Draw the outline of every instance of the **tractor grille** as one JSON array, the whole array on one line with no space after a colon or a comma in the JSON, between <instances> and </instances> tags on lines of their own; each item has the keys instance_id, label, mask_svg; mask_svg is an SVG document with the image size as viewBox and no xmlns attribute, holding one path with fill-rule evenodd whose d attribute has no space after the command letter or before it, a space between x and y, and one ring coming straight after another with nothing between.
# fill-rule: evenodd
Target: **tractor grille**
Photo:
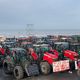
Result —
<instances>
[{"instance_id":1,"label":"tractor grille","mask_svg":"<svg viewBox=\"0 0 80 80\"><path fill-rule=\"evenodd\" d=\"M39 75L39 70L38 65L34 64L31 65L30 65L26 68L26 72L28 75L29 76Z\"/></svg>"}]
</instances>

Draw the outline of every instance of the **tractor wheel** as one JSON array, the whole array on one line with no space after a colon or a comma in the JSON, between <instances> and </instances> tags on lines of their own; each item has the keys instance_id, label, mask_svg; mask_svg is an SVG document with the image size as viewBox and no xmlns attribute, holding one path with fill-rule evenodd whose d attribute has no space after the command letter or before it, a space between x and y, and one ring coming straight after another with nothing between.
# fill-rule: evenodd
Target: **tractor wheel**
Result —
<instances>
[{"instance_id":1,"label":"tractor wheel","mask_svg":"<svg viewBox=\"0 0 80 80\"><path fill-rule=\"evenodd\" d=\"M80 69L77 70L77 74L80 78Z\"/></svg>"},{"instance_id":2,"label":"tractor wheel","mask_svg":"<svg viewBox=\"0 0 80 80\"><path fill-rule=\"evenodd\" d=\"M51 69L50 64L49 66L48 62L42 62L41 61L40 66L41 73L46 75L50 73Z\"/></svg>"},{"instance_id":3,"label":"tractor wheel","mask_svg":"<svg viewBox=\"0 0 80 80\"><path fill-rule=\"evenodd\" d=\"M17 79L22 79L24 77L24 73L22 67L21 66L17 66L14 68L14 72L12 73L14 73L14 77Z\"/></svg>"},{"instance_id":4,"label":"tractor wheel","mask_svg":"<svg viewBox=\"0 0 80 80\"><path fill-rule=\"evenodd\" d=\"M3 70L5 74L10 74L11 73L9 64L6 62L3 64Z\"/></svg>"}]
</instances>

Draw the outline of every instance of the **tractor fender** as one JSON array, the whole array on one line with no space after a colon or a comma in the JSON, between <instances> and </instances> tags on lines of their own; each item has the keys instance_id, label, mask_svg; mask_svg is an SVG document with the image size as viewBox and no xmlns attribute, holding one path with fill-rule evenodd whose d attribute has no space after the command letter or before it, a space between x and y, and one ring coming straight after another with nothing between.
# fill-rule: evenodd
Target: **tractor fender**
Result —
<instances>
[{"instance_id":1,"label":"tractor fender","mask_svg":"<svg viewBox=\"0 0 80 80\"><path fill-rule=\"evenodd\" d=\"M53 63L53 59L49 58L44 56L43 59L44 63L46 61L47 62L51 65Z\"/></svg>"}]
</instances>

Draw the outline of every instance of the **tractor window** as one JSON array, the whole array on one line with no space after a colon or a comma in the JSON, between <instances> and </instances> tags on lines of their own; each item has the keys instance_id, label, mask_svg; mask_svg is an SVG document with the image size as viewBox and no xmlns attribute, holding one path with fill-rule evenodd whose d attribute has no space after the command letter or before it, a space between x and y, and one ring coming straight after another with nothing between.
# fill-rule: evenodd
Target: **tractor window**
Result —
<instances>
[{"instance_id":1,"label":"tractor window","mask_svg":"<svg viewBox=\"0 0 80 80\"><path fill-rule=\"evenodd\" d=\"M71 46L71 50L73 51L77 50L77 47L75 46Z\"/></svg>"},{"instance_id":2,"label":"tractor window","mask_svg":"<svg viewBox=\"0 0 80 80\"><path fill-rule=\"evenodd\" d=\"M78 44L77 49L80 49L80 45L79 46Z\"/></svg>"},{"instance_id":3,"label":"tractor window","mask_svg":"<svg viewBox=\"0 0 80 80\"><path fill-rule=\"evenodd\" d=\"M31 48L33 47L32 44L27 44L26 47Z\"/></svg>"},{"instance_id":4,"label":"tractor window","mask_svg":"<svg viewBox=\"0 0 80 80\"><path fill-rule=\"evenodd\" d=\"M69 45L67 44L56 44L55 47L57 50L59 49L63 50L64 48L64 50L69 49Z\"/></svg>"},{"instance_id":5,"label":"tractor window","mask_svg":"<svg viewBox=\"0 0 80 80\"><path fill-rule=\"evenodd\" d=\"M48 52L49 50L49 48L47 47L41 47L42 52L45 53L43 52Z\"/></svg>"},{"instance_id":6,"label":"tractor window","mask_svg":"<svg viewBox=\"0 0 80 80\"><path fill-rule=\"evenodd\" d=\"M72 51L76 51L80 50L80 46L78 45L72 45L71 48Z\"/></svg>"},{"instance_id":7,"label":"tractor window","mask_svg":"<svg viewBox=\"0 0 80 80\"><path fill-rule=\"evenodd\" d=\"M79 51L80 49L80 45L77 46L77 51Z\"/></svg>"},{"instance_id":8,"label":"tractor window","mask_svg":"<svg viewBox=\"0 0 80 80\"><path fill-rule=\"evenodd\" d=\"M22 58L27 58L27 56L26 51L22 50L20 50L19 53L19 57Z\"/></svg>"},{"instance_id":9,"label":"tractor window","mask_svg":"<svg viewBox=\"0 0 80 80\"><path fill-rule=\"evenodd\" d=\"M37 52L39 52L39 48L35 48L35 52L39 53Z\"/></svg>"}]
</instances>

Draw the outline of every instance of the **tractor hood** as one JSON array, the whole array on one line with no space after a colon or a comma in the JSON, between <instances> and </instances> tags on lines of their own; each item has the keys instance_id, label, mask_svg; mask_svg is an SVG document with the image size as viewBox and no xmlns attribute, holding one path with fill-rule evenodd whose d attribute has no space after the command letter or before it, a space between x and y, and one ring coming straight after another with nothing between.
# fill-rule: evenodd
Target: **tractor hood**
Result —
<instances>
[{"instance_id":1,"label":"tractor hood","mask_svg":"<svg viewBox=\"0 0 80 80\"><path fill-rule=\"evenodd\" d=\"M58 57L56 55L46 52L45 51L44 55L52 59L57 59Z\"/></svg>"},{"instance_id":2,"label":"tractor hood","mask_svg":"<svg viewBox=\"0 0 80 80\"><path fill-rule=\"evenodd\" d=\"M70 50L65 50L64 53L67 54L71 55L75 57L78 56L78 53L75 52Z\"/></svg>"}]
</instances>

